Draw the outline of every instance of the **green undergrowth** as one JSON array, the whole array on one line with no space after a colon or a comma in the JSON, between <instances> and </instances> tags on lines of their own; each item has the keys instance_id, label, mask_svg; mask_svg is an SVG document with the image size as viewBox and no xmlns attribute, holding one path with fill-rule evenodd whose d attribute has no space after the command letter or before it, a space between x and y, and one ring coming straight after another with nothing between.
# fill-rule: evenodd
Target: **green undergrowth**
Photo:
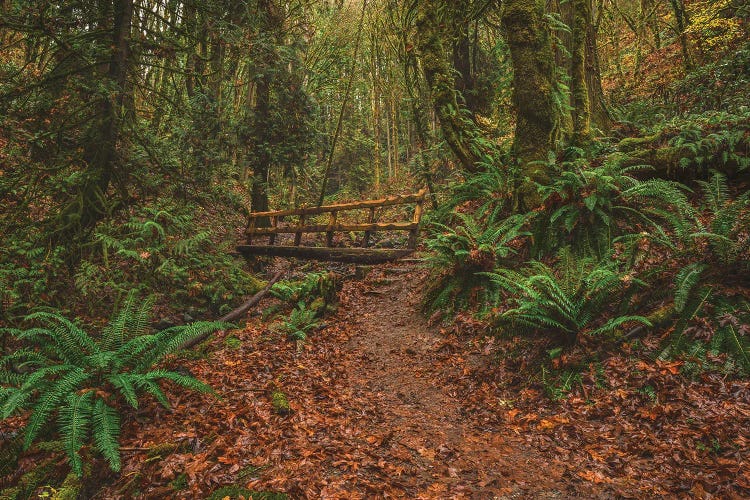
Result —
<instances>
[{"instance_id":1,"label":"green undergrowth","mask_svg":"<svg viewBox=\"0 0 750 500\"><path fill-rule=\"evenodd\" d=\"M186 200L163 198L135 203L129 208L116 212L94 227L87 241L79 246L72 256L70 246L48 246L45 242L45 229L31 222L23 230L6 230L5 244L0 247L0 322L13 324L36 308L42 306L60 309L62 313L84 314L94 317L104 317L130 289L157 295L157 302L172 310L194 310L200 317L216 317L228 311L245 296L254 293L262 287L262 282L245 270L245 261L233 255L236 236L231 228L233 224L240 225L244 208L241 201L226 194ZM226 218L227 225L216 225L218 217ZM227 204L219 213L218 203Z\"/></svg>"},{"instance_id":2,"label":"green undergrowth","mask_svg":"<svg viewBox=\"0 0 750 500\"><path fill-rule=\"evenodd\" d=\"M66 318L52 313L35 313L26 318L27 329L7 328L0 333L13 337L17 349L0 359L0 417L4 419L29 412L23 431L23 450L29 450L35 442L51 435L59 436L70 470L81 478L94 452L104 458L114 472L121 470L119 443L120 428L126 405L136 410L146 394L169 409L170 402L160 382L167 381L175 386L206 393L213 393L211 388L188 374L158 366L164 358L176 352L189 340L228 326L217 322L198 322L153 332L148 324L153 300L142 300L132 291L119 311L102 330L92 334Z\"/></svg>"},{"instance_id":3,"label":"green undergrowth","mask_svg":"<svg viewBox=\"0 0 750 500\"><path fill-rule=\"evenodd\" d=\"M278 320L270 326L273 331L297 342L304 342L310 333L321 325L321 318L328 312L334 309L338 291L338 285L335 275L329 272L312 272L304 275L301 279L280 281L271 288L271 294L282 302L280 304L272 305L264 311L263 317L268 318L274 317ZM285 306L292 305L291 312L284 314Z\"/></svg>"},{"instance_id":4,"label":"green undergrowth","mask_svg":"<svg viewBox=\"0 0 750 500\"><path fill-rule=\"evenodd\" d=\"M651 348L639 354L652 358L680 360L684 375L693 377L708 369L734 377L750 376L750 315L746 298L750 287L750 196L746 188L750 169L750 109L747 102L729 112L711 110L659 120L657 125L642 125L642 136L623 140L618 144L610 140L594 141L585 148L570 148L542 163L553 181L537 185L540 204L532 211L521 213L515 200L513 172L494 165L448 190L443 208L428 217L426 247L431 251L425 261L433 273L425 295L427 311L468 311L492 326L497 335L529 338L544 345L550 356L536 355L535 377L552 399L560 399L580 385L582 369L590 371L602 353L648 338ZM675 168L691 172L689 184L677 182L669 171L647 161L665 147L675 154ZM558 361L574 351L579 362L569 364Z\"/></svg>"}]
</instances>

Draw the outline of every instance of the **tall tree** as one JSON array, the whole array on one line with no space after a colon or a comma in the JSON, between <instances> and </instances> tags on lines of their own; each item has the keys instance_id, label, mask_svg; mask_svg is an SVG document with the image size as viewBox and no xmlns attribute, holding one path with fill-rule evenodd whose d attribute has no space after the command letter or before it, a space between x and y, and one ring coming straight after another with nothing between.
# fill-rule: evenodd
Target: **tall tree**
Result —
<instances>
[{"instance_id":1,"label":"tall tree","mask_svg":"<svg viewBox=\"0 0 750 500\"><path fill-rule=\"evenodd\" d=\"M516 113L516 127L514 145L514 150L521 162L524 175L531 180L543 182L548 180L547 175L542 166L535 162L546 158L547 152L555 148L559 130L559 109L555 101L554 61L548 27L544 18L544 2L540 0L506 0L503 7L502 22L505 32L505 38L510 50L514 74L513 81L513 100ZM526 189L527 204L533 204L532 189Z\"/></svg>"},{"instance_id":2,"label":"tall tree","mask_svg":"<svg viewBox=\"0 0 750 500\"><path fill-rule=\"evenodd\" d=\"M586 76L586 44L588 27L591 22L591 9L590 0L572 0L573 15L572 32L571 67L571 91L573 114L573 130L572 143L579 145L583 144L589 140L591 133L591 107Z\"/></svg>"},{"instance_id":3,"label":"tall tree","mask_svg":"<svg viewBox=\"0 0 750 500\"><path fill-rule=\"evenodd\" d=\"M416 6L417 11L416 22L417 31L416 46L444 138L463 168L469 172L475 172L481 169L478 165L479 155L471 143L472 138L478 134L475 124L464 116L456 96L455 69L448 58L448 51L443 42L454 38L455 20L451 15L457 12L442 1L433 3L419 1Z\"/></svg>"}]
</instances>

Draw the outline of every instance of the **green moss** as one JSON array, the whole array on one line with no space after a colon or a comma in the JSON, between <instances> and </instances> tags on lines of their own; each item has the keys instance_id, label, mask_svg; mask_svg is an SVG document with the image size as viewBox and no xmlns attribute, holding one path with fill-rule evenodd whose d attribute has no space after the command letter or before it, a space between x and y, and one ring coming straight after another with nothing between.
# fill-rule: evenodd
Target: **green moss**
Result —
<instances>
[{"instance_id":1,"label":"green moss","mask_svg":"<svg viewBox=\"0 0 750 500\"><path fill-rule=\"evenodd\" d=\"M242 341L238 338L234 336L228 336L224 341L225 346L231 349L237 349L241 347L242 345Z\"/></svg>"},{"instance_id":2,"label":"green moss","mask_svg":"<svg viewBox=\"0 0 750 500\"><path fill-rule=\"evenodd\" d=\"M174 480L169 483L169 486L173 489L177 491L183 490L187 489L188 485L188 479L186 473L180 473Z\"/></svg>"},{"instance_id":3,"label":"green moss","mask_svg":"<svg viewBox=\"0 0 750 500\"><path fill-rule=\"evenodd\" d=\"M156 458L160 458L166 455L172 454L177 451L180 445L176 443L172 442L166 442L154 446L149 449L147 456L149 459Z\"/></svg>"},{"instance_id":4,"label":"green moss","mask_svg":"<svg viewBox=\"0 0 750 500\"><path fill-rule=\"evenodd\" d=\"M316 317L322 316L325 312L326 306L326 302L323 297L319 297L312 301L308 308L309 309L315 312Z\"/></svg>"},{"instance_id":5,"label":"green moss","mask_svg":"<svg viewBox=\"0 0 750 500\"><path fill-rule=\"evenodd\" d=\"M523 177L540 183L546 183L550 180L544 162L549 151L554 149L560 133L561 110L555 100L554 59L547 25L544 19L544 3L539 0L506 0L503 7L502 22L504 28L513 66L513 101L516 112L516 127L514 143L514 151L521 163ZM527 208L533 208L539 200L532 183L528 183L520 189L521 204Z\"/></svg>"},{"instance_id":6,"label":"green moss","mask_svg":"<svg viewBox=\"0 0 750 500\"><path fill-rule=\"evenodd\" d=\"M253 491L241 486L235 485L228 485L215 490L206 500L221 500L227 497L233 500L244 498L246 500L252 499L255 500L287 500L288 496L282 493L264 492L259 492Z\"/></svg>"},{"instance_id":7,"label":"green moss","mask_svg":"<svg viewBox=\"0 0 750 500\"><path fill-rule=\"evenodd\" d=\"M54 460L50 459L45 462L37 466L32 470L22 475L15 487L10 488L0 491L0 499L4 500L7 499L12 500L29 498L34 491L41 485L50 482L50 478L55 468Z\"/></svg>"},{"instance_id":8,"label":"green moss","mask_svg":"<svg viewBox=\"0 0 750 500\"><path fill-rule=\"evenodd\" d=\"M651 145L657 142L660 138L660 134L649 135L651 136L639 137L629 137L621 140L618 144L618 150L625 152L632 151L640 148L645 145Z\"/></svg>"},{"instance_id":9,"label":"green moss","mask_svg":"<svg viewBox=\"0 0 750 500\"><path fill-rule=\"evenodd\" d=\"M83 486L81 479L76 474L71 472L66 477L64 481L51 498L54 500L74 500L78 498Z\"/></svg>"},{"instance_id":10,"label":"green moss","mask_svg":"<svg viewBox=\"0 0 750 500\"><path fill-rule=\"evenodd\" d=\"M272 404L274 409L277 414L284 416L288 415L291 411L290 407L289 402L286 395L282 391L278 390L274 390L272 394Z\"/></svg>"}]
</instances>

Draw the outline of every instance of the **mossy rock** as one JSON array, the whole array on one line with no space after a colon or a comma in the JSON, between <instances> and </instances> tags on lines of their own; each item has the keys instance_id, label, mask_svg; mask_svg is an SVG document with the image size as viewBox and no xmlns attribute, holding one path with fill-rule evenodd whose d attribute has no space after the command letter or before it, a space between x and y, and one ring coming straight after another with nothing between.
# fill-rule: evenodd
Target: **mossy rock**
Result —
<instances>
[{"instance_id":1,"label":"mossy rock","mask_svg":"<svg viewBox=\"0 0 750 500\"><path fill-rule=\"evenodd\" d=\"M320 317L324 315L326 311L327 305L326 300L322 297L318 297L311 302L308 308L309 309L315 312L315 317Z\"/></svg>"},{"instance_id":2,"label":"mossy rock","mask_svg":"<svg viewBox=\"0 0 750 500\"><path fill-rule=\"evenodd\" d=\"M82 481L76 474L71 472L66 477L62 484L52 496L52 500L75 500L78 498L83 486Z\"/></svg>"},{"instance_id":3,"label":"mossy rock","mask_svg":"<svg viewBox=\"0 0 750 500\"><path fill-rule=\"evenodd\" d=\"M238 338L232 335L227 337L224 341L224 343L227 348L235 350L240 348L242 345L242 341Z\"/></svg>"}]
</instances>

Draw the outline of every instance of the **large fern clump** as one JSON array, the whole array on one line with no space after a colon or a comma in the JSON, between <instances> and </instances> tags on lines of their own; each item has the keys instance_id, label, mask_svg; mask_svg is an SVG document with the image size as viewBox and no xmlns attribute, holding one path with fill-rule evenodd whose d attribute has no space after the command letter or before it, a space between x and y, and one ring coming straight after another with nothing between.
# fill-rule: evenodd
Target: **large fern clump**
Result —
<instances>
[{"instance_id":1,"label":"large fern clump","mask_svg":"<svg viewBox=\"0 0 750 500\"><path fill-rule=\"evenodd\" d=\"M96 296L111 300L131 289L147 290L170 289L172 300L202 307L210 307L217 315L222 314L232 301L260 286L259 282L234 261L227 243L215 244L213 228L208 227L195 215L198 211L197 207L182 207L166 201L156 206L141 207L133 210L129 218L123 221L114 220L100 223L94 231L91 252L87 260L82 261L75 275L75 286L84 297Z\"/></svg>"},{"instance_id":2,"label":"large fern clump","mask_svg":"<svg viewBox=\"0 0 750 500\"><path fill-rule=\"evenodd\" d=\"M609 306L617 304L632 287L645 284L639 280L619 271L613 261L577 257L568 247L561 251L558 265L554 268L540 262L531 262L525 270L500 269L487 275L509 295L512 306L497 318L501 324L524 327L536 330L550 330L560 333L572 342L581 332L593 335L611 332L626 323L640 323L649 325L649 321L640 316L617 314L604 321Z\"/></svg>"},{"instance_id":3,"label":"large fern clump","mask_svg":"<svg viewBox=\"0 0 750 500\"><path fill-rule=\"evenodd\" d=\"M80 449L91 442L115 472L121 469L118 439L120 428L119 406L123 401L134 408L138 408L140 396L147 392L168 408L168 399L159 384L159 380L168 380L181 386L202 392L212 392L210 387L191 376L154 366L166 356L175 352L188 341L206 333L225 327L224 323L200 322L170 328L154 333L147 333L152 300L146 300L136 305L136 294L130 293L120 310L98 336L92 336L71 321L60 315L44 312L30 314L25 320L38 325L25 330L8 328L3 331L15 337L25 346L0 360L0 417L4 419L20 411L32 410L25 428L24 448L28 449L48 428L48 422L56 415L56 425L73 471L80 476L84 467Z\"/></svg>"},{"instance_id":4,"label":"large fern clump","mask_svg":"<svg viewBox=\"0 0 750 500\"><path fill-rule=\"evenodd\" d=\"M702 217L696 218L690 231L678 235L678 256L684 263L674 278L674 311L679 318L663 352L676 355L681 352L722 352L736 357L743 369L750 369L748 343L744 335L747 331L746 327L721 320L738 308L737 304L728 307L727 303L736 303L736 290L741 290L750 285L750 200L750 193L746 192L732 198L725 176L716 172L708 181L698 181L702 188ZM722 326L713 328L711 335L704 335L710 342L690 342L686 332L696 328L690 324L698 317L702 318L699 322L704 325L713 325L724 322Z\"/></svg>"},{"instance_id":5,"label":"large fern clump","mask_svg":"<svg viewBox=\"0 0 750 500\"><path fill-rule=\"evenodd\" d=\"M487 278L486 273L494 270L499 260L507 257L516 251L509 243L525 234L522 230L525 219L522 215L512 216L503 220L498 220L492 215L483 219L474 214L454 213L455 223L453 227L435 222L432 227L433 235L425 242L431 253L426 259L426 264L433 270L433 278L426 294L426 306L429 311L442 310L452 311L467 306L473 294L482 295L478 298L481 303L491 302L498 289L493 281Z\"/></svg>"},{"instance_id":6,"label":"large fern clump","mask_svg":"<svg viewBox=\"0 0 750 500\"><path fill-rule=\"evenodd\" d=\"M597 165L582 158L551 165L555 173L551 184L538 186L543 201L541 208L531 214L531 225L534 243L532 253L538 257L554 253L562 247L571 246L579 253L592 255L602 258L607 255L615 239L626 235L647 232L663 233L662 227L680 224L691 211L683 186L677 183L660 179L639 180L634 174L648 166L623 166L617 157L610 157Z\"/></svg>"}]
</instances>

